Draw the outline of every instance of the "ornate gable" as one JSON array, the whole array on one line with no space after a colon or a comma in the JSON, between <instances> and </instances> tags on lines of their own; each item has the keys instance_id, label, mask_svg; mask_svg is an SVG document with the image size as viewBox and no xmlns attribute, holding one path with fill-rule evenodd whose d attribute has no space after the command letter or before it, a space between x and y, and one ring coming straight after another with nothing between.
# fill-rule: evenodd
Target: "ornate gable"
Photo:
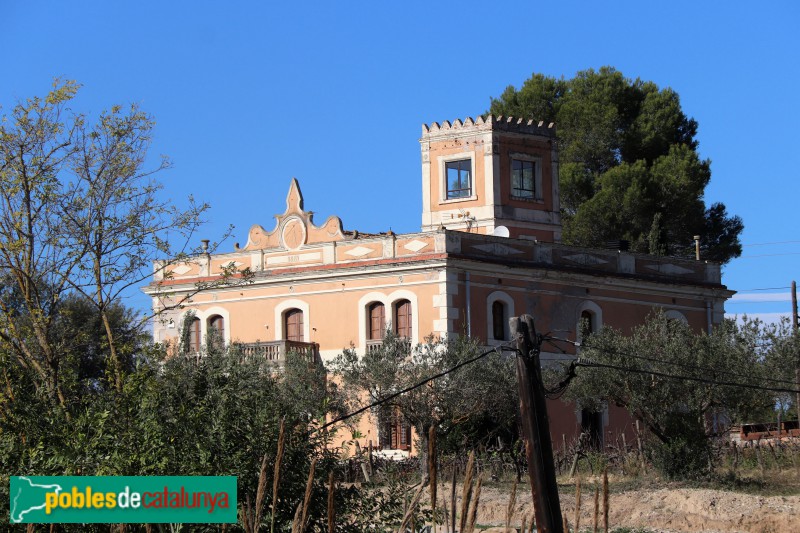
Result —
<instances>
[{"instance_id":1,"label":"ornate gable","mask_svg":"<svg viewBox=\"0 0 800 533\"><path fill-rule=\"evenodd\" d=\"M296 250L311 244L345 240L345 236L343 232L341 218L332 215L320 227L313 224L313 211L304 211L302 194L297 180L292 178L289 190L286 199L286 211L280 215L275 215L277 222L275 229L268 233L261 225L253 225L249 231L247 244L243 249L247 251L274 248L282 248L288 250Z\"/></svg>"}]
</instances>

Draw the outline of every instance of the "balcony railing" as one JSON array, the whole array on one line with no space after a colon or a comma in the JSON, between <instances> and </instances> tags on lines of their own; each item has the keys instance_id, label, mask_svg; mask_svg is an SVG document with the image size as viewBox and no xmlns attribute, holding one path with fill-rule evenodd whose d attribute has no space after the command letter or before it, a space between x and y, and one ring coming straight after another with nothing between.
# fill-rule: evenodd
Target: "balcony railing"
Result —
<instances>
[{"instance_id":1,"label":"balcony railing","mask_svg":"<svg viewBox=\"0 0 800 533\"><path fill-rule=\"evenodd\" d=\"M319 347L318 343L310 343L297 341L281 340L273 341L246 343L235 343L236 348L246 357L254 357L263 358L267 361L280 365L282 365L286 362L287 354L293 352L307 361L315 363L320 362Z\"/></svg>"},{"instance_id":2,"label":"balcony railing","mask_svg":"<svg viewBox=\"0 0 800 533\"><path fill-rule=\"evenodd\" d=\"M380 349L384 343L384 339L367 339L365 346L365 353L368 354ZM402 343L404 351L410 354L412 347L410 339L402 339L395 342Z\"/></svg>"}]
</instances>

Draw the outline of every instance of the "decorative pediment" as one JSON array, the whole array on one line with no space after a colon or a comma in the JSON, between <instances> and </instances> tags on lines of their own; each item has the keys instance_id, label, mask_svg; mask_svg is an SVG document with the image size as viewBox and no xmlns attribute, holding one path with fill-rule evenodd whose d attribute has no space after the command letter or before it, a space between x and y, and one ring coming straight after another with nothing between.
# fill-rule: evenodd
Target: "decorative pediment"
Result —
<instances>
[{"instance_id":1,"label":"decorative pediment","mask_svg":"<svg viewBox=\"0 0 800 533\"><path fill-rule=\"evenodd\" d=\"M268 233L261 225L253 225L249 232L247 244L243 250L254 250L272 248L283 248L287 250L296 250L310 244L345 240L345 236L343 232L341 218L332 215L320 226L316 226L313 222L313 212L304 210L303 197L297 180L293 177L286 198L286 209L283 214L275 216L277 222L275 229Z\"/></svg>"}]
</instances>

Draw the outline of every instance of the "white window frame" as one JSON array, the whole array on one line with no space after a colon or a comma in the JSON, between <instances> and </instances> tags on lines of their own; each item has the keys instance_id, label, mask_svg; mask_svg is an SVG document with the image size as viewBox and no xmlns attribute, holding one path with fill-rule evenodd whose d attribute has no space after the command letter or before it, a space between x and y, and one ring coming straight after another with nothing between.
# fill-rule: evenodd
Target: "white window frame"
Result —
<instances>
[{"instance_id":1,"label":"white window frame","mask_svg":"<svg viewBox=\"0 0 800 533\"><path fill-rule=\"evenodd\" d=\"M436 157L439 169L440 193L440 205L445 204L477 200L475 164L475 153L470 151L440 156ZM469 197L453 198L448 199L447 195L448 189L446 170L446 163L463 160L470 160L470 165L471 193Z\"/></svg>"},{"instance_id":2,"label":"white window frame","mask_svg":"<svg viewBox=\"0 0 800 533\"><path fill-rule=\"evenodd\" d=\"M369 306L374 303L380 303L384 306L385 320L385 327L389 328L391 325L391 313L392 309L390 300L388 296L379 292L370 292L359 299L358 305L359 313L358 312L359 319L358 323L359 331L359 347L363 349L367 344L369 327L368 323L370 319L369 314Z\"/></svg>"},{"instance_id":3,"label":"white window frame","mask_svg":"<svg viewBox=\"0 0 800 533\"><path fill-rule=\"evenodd\" d=\"M510 325L507 318L515 316L515 309L513 297L502 291L494 291L487 297L486 318L487 329L486 337L487 345L492 346L501 345L511 339ZM504 322L504 336L506 340L500 340L494 339L492 307L497 300L503 303L506 316Z\"/></svg>"},{"instance_id":4,"label":"white window frame","mask_svg":"<svg viewBox=\"0 0 800 533\"><path fill-rule=\"evenodd\" d=\"M204 310L196 309L188 310L182 314L178 323L183 324L187 314L192 311L195 317L200 319L200 334L201 342L204 346L207 340L208 328L208 319L216 314L223 318L225 326L223 338L226 345L230 344L231 340L231 325L229 313L227 309L218 306L214 306Z\"/></svg>"},{"instance_id":5,"label":"white window frame","mask_svg":"<svg viewBox=\"0 0 800 533\"><path fill-rule=\"evenodd\" d=\"M665 317L669 320L676 320L688 325L689 321L685 315L679 311L675 310L665 310Z\"/></svg>"},{"instance_id":6,"label":"white window frame","mask_svg":"<svg viewBox=\"0 0 800 533\"><path fill-rule=\"evenodd\" d=\"M275 315L275 324L276 338L273 340L285 340L284 316L286 312L292 309L299 309L303 314L303 325L304 329L303 334L304 342L308 343L312 343L311 334L311 327L310 312L308 303L298 299L285 300L276 306L274 311Z\"/></svg>"},{"instance_id":7,"label":"white window frame","mask_svg":"<svg viewBox=\"0 0 800 533\"><path fill-rule=\"evenodd\" d=\"M588 311L592 314L591 325L593 332L599 332L603 325L602 308L593 301L587 300L580 304L577 309L577 314L575 322L576 326L576 340L578 343L582 342L581 321L581 316L584 311Z\"/></svg>"}]
</instances>

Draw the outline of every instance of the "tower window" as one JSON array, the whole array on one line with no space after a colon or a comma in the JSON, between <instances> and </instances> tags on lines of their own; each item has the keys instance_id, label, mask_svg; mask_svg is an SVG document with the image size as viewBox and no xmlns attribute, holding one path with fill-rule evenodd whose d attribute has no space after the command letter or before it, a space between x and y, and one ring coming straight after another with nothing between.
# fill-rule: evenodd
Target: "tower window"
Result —
<instances>
[{"instance_id":1,"label":"tower window","mask_svg":"<svg viewBox=\"0 0 800 533\"><path fill-rule=\"evenodd\" d=\"M464 198L469 198L472 194L471 165L471 160L462 160L446 162L445 165L447 184L447 188L446 199Z\"/></svg>"},{"instance_id":2,"label":"tower window","mask_svg":"<svg viewBox=\"0 0 800 533\"><path fill-rule=\"evenodd\" d=\"M512 188L511 192L512 196L520 198L536 198L535 161L512 159L512 163L511 182Z\"/></svg>"}]
</instances>

